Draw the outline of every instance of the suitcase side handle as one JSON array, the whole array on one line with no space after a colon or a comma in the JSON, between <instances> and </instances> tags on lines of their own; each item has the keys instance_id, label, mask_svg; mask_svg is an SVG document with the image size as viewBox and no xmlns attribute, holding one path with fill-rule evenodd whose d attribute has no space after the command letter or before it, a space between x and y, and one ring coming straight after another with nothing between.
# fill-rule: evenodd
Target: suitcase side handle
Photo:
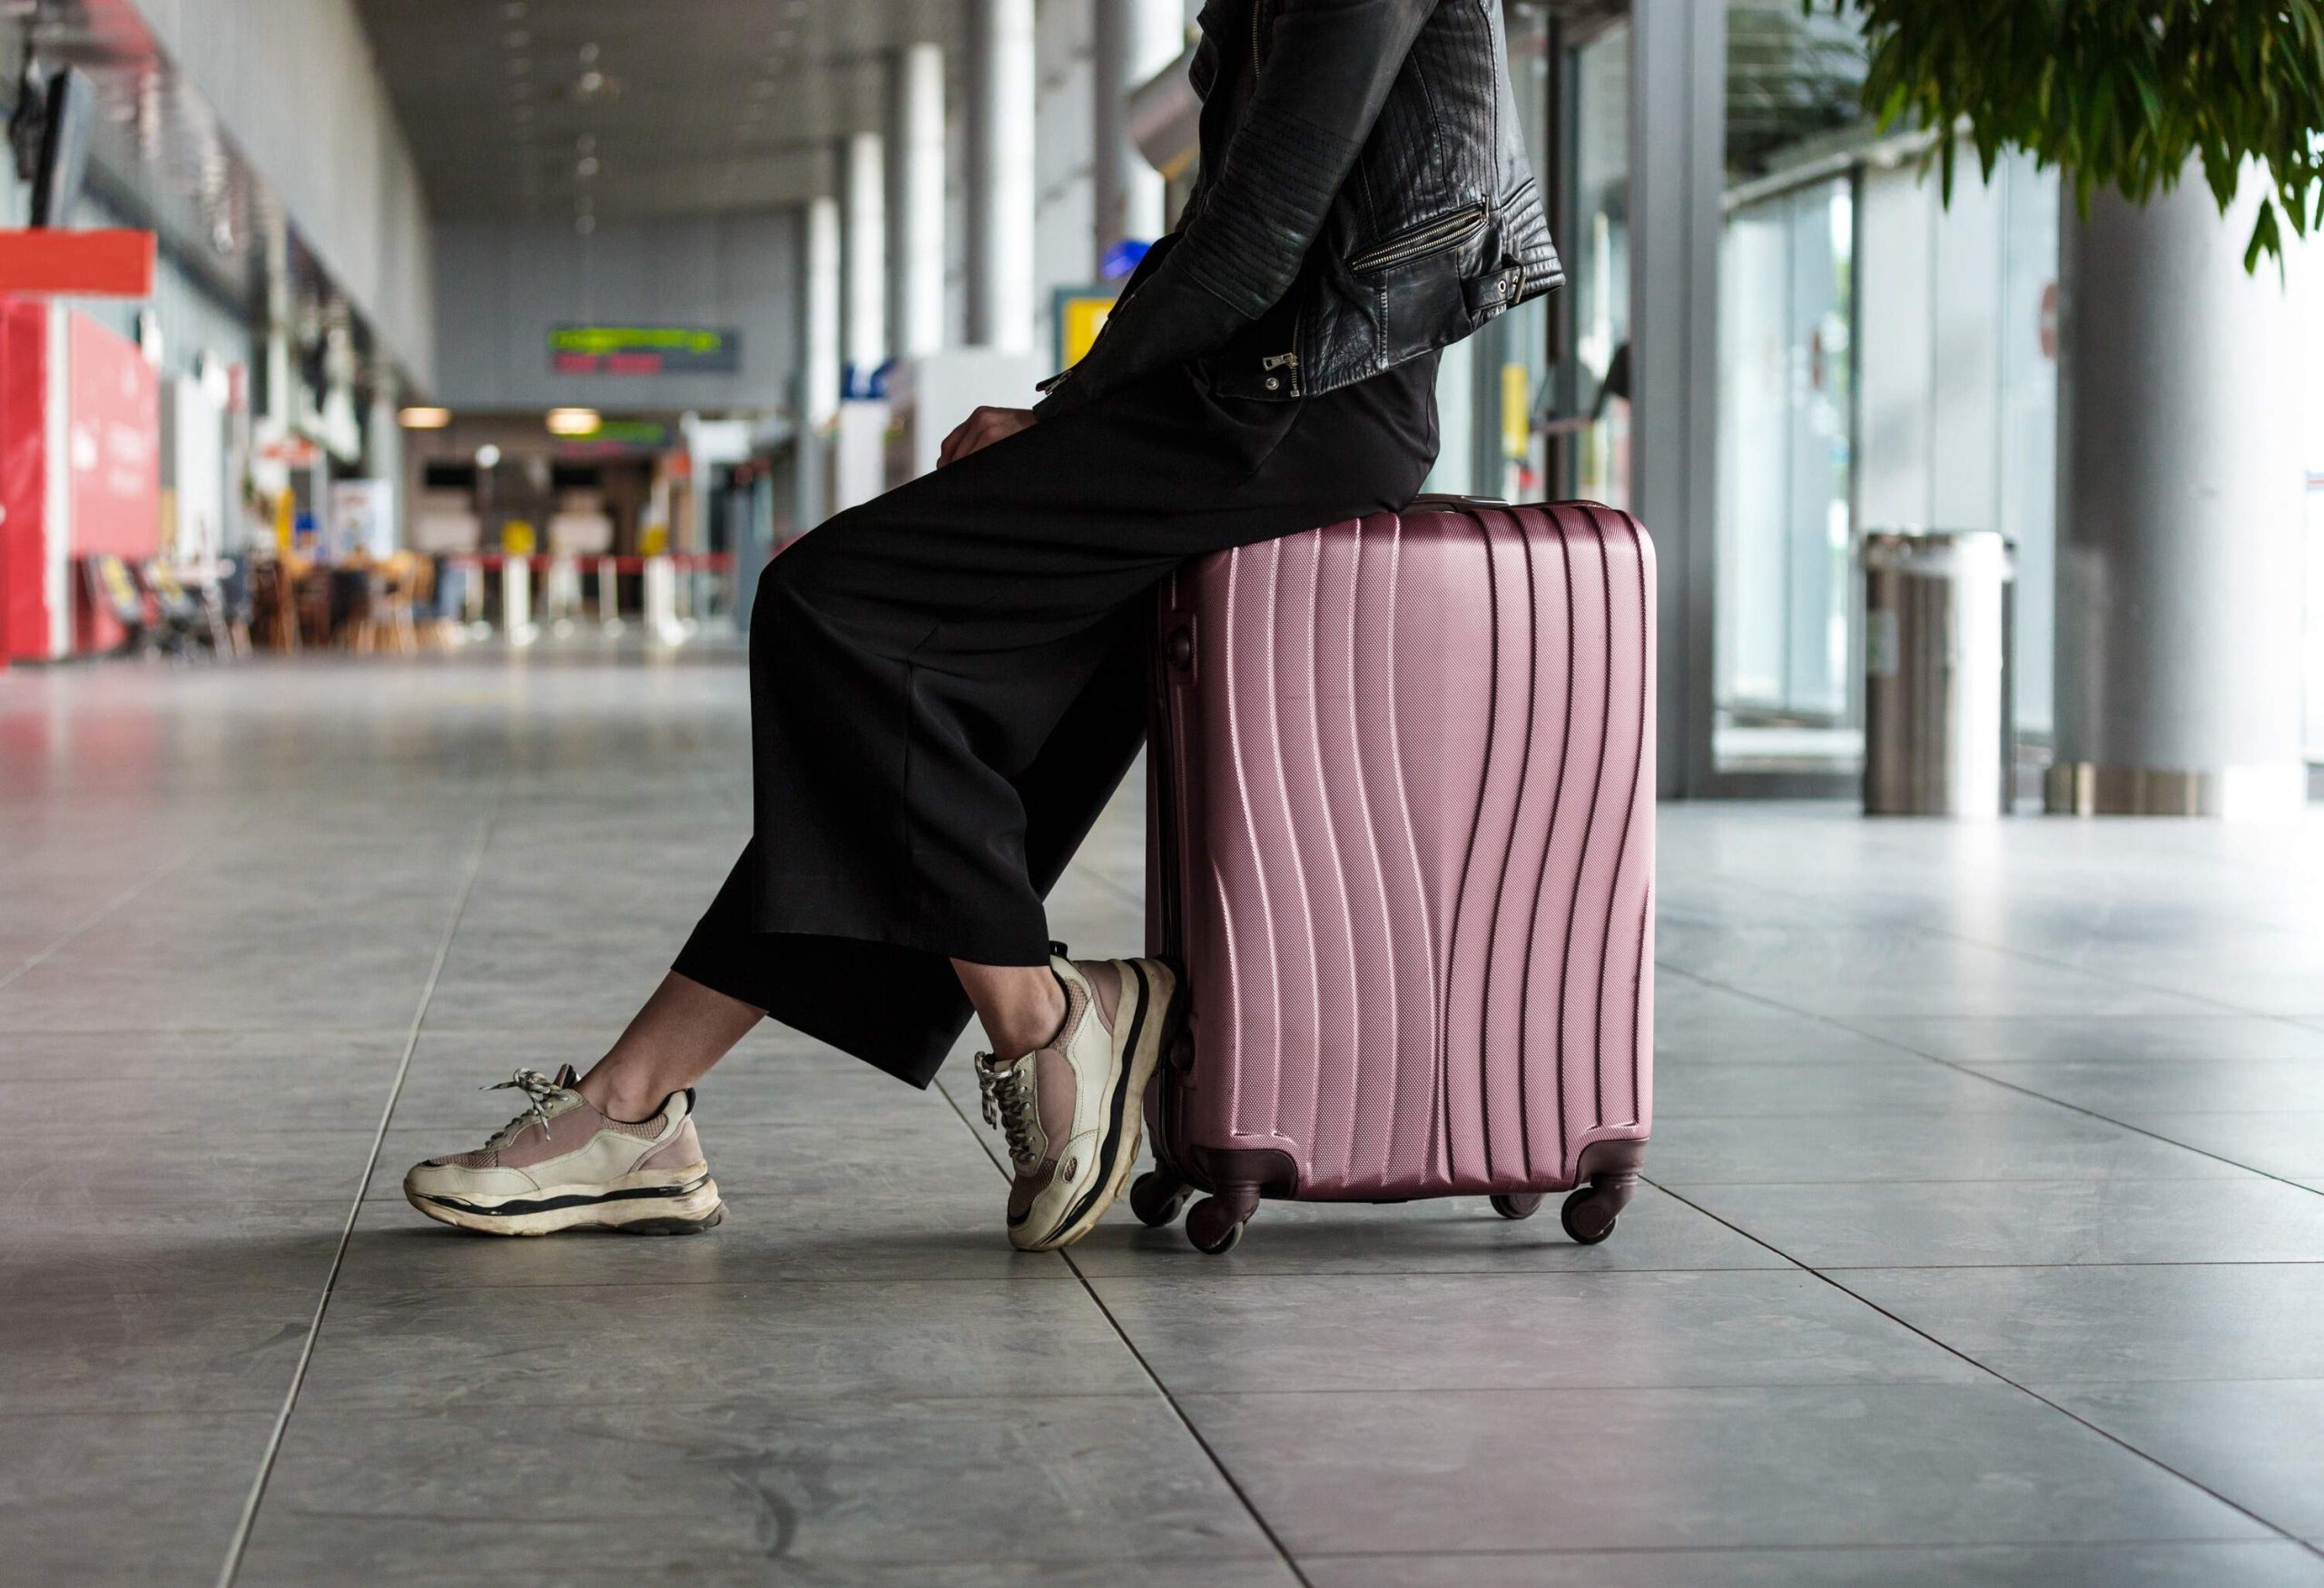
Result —
<instances>
[{"instance_id":1,"label":"suitcase side handle","mask_svg":"<svg viewBox=\"0 0 2324 1588\"><path fill-rule=\"evenodd\" d=\"M1407 510L1433 508L1459 508L1480 506L1506 508L1511 504L1502 497L1451 493L1426 493L1413 498Z\"/></svg>"}]
</instances>

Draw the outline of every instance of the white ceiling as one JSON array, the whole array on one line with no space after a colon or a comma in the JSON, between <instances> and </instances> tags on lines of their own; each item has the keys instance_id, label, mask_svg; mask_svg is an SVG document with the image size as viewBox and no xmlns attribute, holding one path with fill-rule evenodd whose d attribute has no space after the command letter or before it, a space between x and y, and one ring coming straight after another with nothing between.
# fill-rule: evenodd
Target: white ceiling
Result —
<instances>
[{"instance_id":1,"label":"white ceiling","mask_svg":"<svg viewBox=\"0 0 2324 1588\"><path fill-rule=\"evenodd\" d=\"M764 207L806 197L822 182L832 142L843 133L879 125L881 66L888 51L922 39L945 44L954 78L967 0L358 0L436 214L451 220L517 217L566 222L585 214L601 221Z\"/></svg>"}]
</instances>

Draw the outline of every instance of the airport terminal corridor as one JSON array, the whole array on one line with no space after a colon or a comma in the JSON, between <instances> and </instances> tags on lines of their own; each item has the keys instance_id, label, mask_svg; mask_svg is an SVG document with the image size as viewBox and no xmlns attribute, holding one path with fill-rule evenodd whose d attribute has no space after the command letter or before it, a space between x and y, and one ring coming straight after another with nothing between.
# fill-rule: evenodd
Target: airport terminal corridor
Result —
<instances>
[{"instance_id":1,"label":"airport terminal corridor","mask_svg":"<svg viewBox=\"0 0 2324 1588\"><path fill-rule=\"evenodd\" d=\"M0 677L0 1079L13 1130L0 1208L0 1537L24 1582L1050 1584L1207 1588L1533 1584L2324 1584L2324 823L1863 821L1843 804L1677 804L1661 812L1656 1119L1640 1195L1601 1247L1466 1202L1265 1208L1220 1258L1116 1212L1065 1255L1014 1255L1000 1231L1005 1178L964 1063L925 1095L768 1026L703 1085L701 1130L730 1216L700 1238L490 1240L422 1221L397 1189L413 1159L473 1147L517 1110L490 1082L596 1056L659 976L747 832L746 686L733 648L477 647L385 668L350 659L20 668ZM1142 815L1133 779L1054 898L1054 932L1084 952L1128 952L1141 932Z\"/></svg>"}]
</instances>

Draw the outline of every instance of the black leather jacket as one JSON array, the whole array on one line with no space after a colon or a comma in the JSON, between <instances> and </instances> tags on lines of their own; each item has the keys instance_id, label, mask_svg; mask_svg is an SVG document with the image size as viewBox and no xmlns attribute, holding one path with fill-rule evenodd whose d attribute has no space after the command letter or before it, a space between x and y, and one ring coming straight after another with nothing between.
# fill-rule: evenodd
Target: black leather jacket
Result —
<instances>
[{"instance_id":1,"label":"black leather jacket","mask_svg":"<svg viewBox=\"0 0 2324 1588\"><path fill-rule=\"evenodd\" d=\"M1169 364L1197 360L1220 393L1285 400L1347 385L1463 337L1492 317L1563 281L1522 142L1507 68L1499 0L1209 0L1197 18L1202 35L1190 75L1201 100L1199 176L1178 227L1148 252L1084 360L1042 385L1044 417L1083 406L1132 379Z\"/></svg>"}]
</instances>

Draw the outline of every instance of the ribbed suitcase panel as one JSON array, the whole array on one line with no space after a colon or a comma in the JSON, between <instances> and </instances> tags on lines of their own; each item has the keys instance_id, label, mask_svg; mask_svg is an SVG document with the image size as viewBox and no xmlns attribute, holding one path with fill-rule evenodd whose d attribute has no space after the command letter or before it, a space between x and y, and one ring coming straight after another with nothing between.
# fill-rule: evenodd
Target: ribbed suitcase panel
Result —
<instances>
[{"instance_id":1,"label":"ribbed suitcase panel","mask_svg":"<svg viewBox=\"0 0 2324 1588\"><path fill-rule=\"evenodd\" d=\"M1303 1196L1365 1197L1551 1188L1570 1182L1581 1147L1603 1135L1642 1136L1647 1124L1653 790L1651 551L1629 518L1606 510L1562 507L1386 515L1207 557L1172 581L1166 621L1192 633L1192 666L1173 669L1163 757L1175 787L1184 956L1189 972L1193 1070L1180 1077L1172 1132L1207 1149L1275 1149L1297 1162Z\"/></svg>"}]
</instances>

